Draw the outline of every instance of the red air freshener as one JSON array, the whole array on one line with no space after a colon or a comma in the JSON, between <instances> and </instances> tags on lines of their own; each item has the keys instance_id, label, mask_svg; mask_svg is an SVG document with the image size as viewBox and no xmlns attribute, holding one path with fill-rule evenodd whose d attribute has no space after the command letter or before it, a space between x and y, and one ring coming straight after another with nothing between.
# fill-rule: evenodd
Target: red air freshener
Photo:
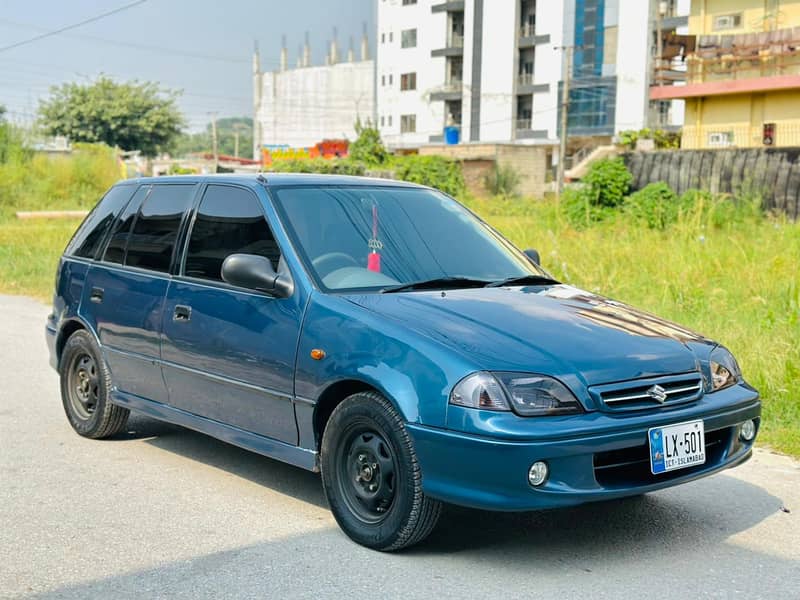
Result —
<instances>
[{"instance_id":1,"label":"red air freshener","mask_svg":"<svg viewBox=\"0 0 800 600\"><path fill-rule=\"evenodd\" d=\"M382 244L378 239L378 216L377 205L373 205L372 210L373 223L372 226L372 239L369 240L369 246L371 250L370 254L368 256L368 262L367 266L368 270L379 273L381 270L381 257L377 250L382 249Z\"/></svg>"}]
</instances>

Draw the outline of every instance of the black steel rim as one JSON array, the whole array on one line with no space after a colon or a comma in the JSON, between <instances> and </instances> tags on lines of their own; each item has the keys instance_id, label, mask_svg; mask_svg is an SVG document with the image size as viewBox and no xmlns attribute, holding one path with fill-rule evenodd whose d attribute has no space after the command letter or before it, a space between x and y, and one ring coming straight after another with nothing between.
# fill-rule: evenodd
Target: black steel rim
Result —
<instances>
[{"instance_id":1,"label":"black steel rim","mask_svg":"<svg viewBox=\"0 0 800 600\"><path fill-rule=\"evenodd\" d=\"M75 356L68 372L68 398L74 414L82 420L88 420L94 412L98 403L99 391L99 376L96 362L92 356L86 353Z\"/></svg>"},{"instance_id":2,"label":"black steel rim","mask_svg":"<svg viewBox=\"0 0 800 600\"><path fill-rule=\"evenodd\" d=\"M350 432L340 448L337 472L338 485L341 494L351 513L365 523L374 524L385 520L393 505L396 495L398 466L391 446L380 433L371 427L360 427Z\"/></svg>"}]
</instances>

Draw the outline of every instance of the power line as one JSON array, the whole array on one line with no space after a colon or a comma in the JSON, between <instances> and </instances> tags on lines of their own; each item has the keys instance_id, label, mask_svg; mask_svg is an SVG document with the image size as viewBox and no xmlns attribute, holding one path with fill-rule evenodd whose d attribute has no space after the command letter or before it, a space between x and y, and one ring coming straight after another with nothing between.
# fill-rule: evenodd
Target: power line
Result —
<instances>
[{"instance_id":1,"label":"power line","mask_svg":"<svg viewBox=\"0 0 800 600\"><path fill-rule=\"evenodd\" d=\"M58 29L47 32L0 48L0 52L2 52L43 39L71 30L89 23L93 22L129 9L148 1L146 0L135 0L135 1L112 10L76 23L62 27Z\"/></svg>"}]
</instances>

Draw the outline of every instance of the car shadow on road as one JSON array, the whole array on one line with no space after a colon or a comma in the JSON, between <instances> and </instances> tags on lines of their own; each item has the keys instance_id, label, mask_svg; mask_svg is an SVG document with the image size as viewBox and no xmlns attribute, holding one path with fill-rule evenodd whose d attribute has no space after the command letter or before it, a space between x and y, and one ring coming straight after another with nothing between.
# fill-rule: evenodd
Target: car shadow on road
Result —
<instances>
[{"instance_id":1,"label":"car shadow on road","mask_svg":"<svg viewBox=\"0 0 800 600\"><path fill-rule=\"evenodd\" d=\"M501 513L446 506L439 524L427 541L407 551L407 555L454 554L491 549L501 550L503 555L525 557L525 562L533 555L549 557L579 553L588 559L617 560L652 555L653 559L671 549L696 548L715 544L755 525L779 510L782 501L761 488L726 474L719 475L643 496L560 509L519 513ZM225 471L294 498L323 508L327 506L318 475L242 449L199 433L137 415L131 419L125 433L118 435L117 440L143 440L155 447Z\"/></svg>"},{"instance_id":2,"label":"car shadow on road","mask_svg":"<svg viewBox=\"0 0 800 600\"><path fill-rule=\"evenodd\" d=\"M142 440L149 445L228 472L297 499L324 508L328 508L321 486L319 475L261 455L245 450L204 434L137 414L132 413L125 431L115 436L112 440L121 441Z\"/></svg>"}]
</instances>

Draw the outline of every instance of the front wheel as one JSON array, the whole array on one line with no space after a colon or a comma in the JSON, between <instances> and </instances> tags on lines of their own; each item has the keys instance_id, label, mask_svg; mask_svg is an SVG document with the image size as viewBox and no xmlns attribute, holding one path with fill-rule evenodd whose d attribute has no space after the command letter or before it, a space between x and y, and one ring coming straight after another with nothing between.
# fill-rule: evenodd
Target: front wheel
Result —
<instances>
[{"instance_id":1,"label":"front wheel","mask_svg":"<svg viewBox=\"0 0 800 600\"><path fill-rule=\"evenodd\" d=\"M422 491L420 469L411 440L402 420L388 400L376 392L362 392L349 397L335 408L325 429L322 442L321 465L323 487L334 516L345 533L357 543L376 550L393 551L416 544L429 535L438 520L441 510L441 503L425 496Z\"/></svg>"}]
</instances>

